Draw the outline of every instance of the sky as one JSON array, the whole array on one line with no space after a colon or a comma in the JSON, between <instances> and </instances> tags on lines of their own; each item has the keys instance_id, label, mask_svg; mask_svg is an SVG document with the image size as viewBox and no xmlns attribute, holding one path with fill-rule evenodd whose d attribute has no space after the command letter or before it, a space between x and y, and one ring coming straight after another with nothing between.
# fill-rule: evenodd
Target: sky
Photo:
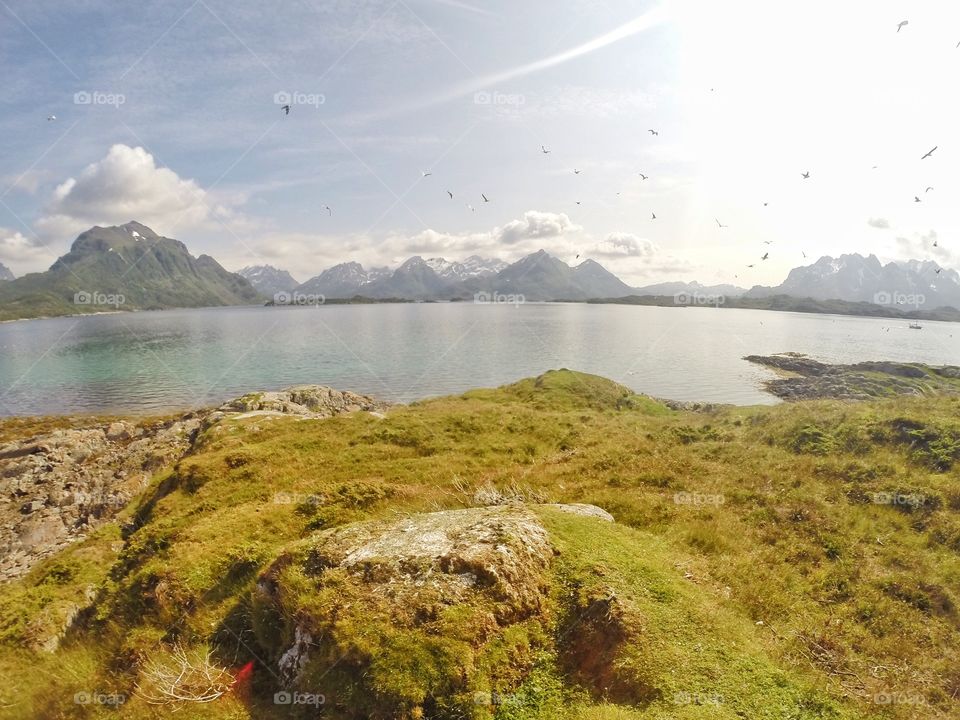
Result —
<instances>
[{"instance_id":1,"label":"sky","mask_svg":"<svg viewBox=\"0 0 960 720\"><path fill-rule=\"evenodd\" d=\"M341 261L394 266L413 255L459 260L475 254L512 261L541 248L572 264L593 258L634 286L675 279L749 286L780 283L792 267L847 252L874 253L884 261L917 258L960 269L960 110L955 86L960 68L960 3L926 0L811 0L773 3L766 0L526 0L284 0L172 0L164 2L0 0L0 260L18 274L46 269L85 228L137 220L232 269L267 263L287 270L302 281Z\"/></svg>"}]
</instances>

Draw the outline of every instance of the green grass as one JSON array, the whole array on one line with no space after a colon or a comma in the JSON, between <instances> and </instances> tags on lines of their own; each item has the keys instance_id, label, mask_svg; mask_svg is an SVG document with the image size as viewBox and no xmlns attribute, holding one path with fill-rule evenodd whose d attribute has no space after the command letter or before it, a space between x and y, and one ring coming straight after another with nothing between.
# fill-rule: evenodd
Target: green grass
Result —
<instances>
[{"instance_id":1,"label":"green grass","mask_svg":"<svg viewBox=\"0 0 960 720\"><path fill-rule=\"evenodd\" d=\"M493 642L475 643L476 608L458 608L424 633L411 626L370 634L376 623L359 615L339 626L337 643L369 658L365 677L331 671L342 692L361 695L367 682L405 708L431 696L436 717L477 717L603 720L646 718L948 718L960 712L960 471L960 401L944 398L901 398L854 404L827 401L698 413L676 412L597 377L559 371L497 390L482 390L393 409L384 420L364 413L318 421L255 418L222 423L206 431L196 452L162 473L117 522L135 521L137 529L121 539L117 523L40 565L21 581L0 587L0 665L8 685L0 697L0 718L117 717L114 709L72 702L80 689L127 694L123 718L166 717L171 708L150 706L134 694L146 662L174 647L211 648L217 661L232 670L276 654L278 639L254 603L256 579L279 557L321 530L356 521L474 505L477 489L546 502L593 502L615 515L617 525L538 509L559 552L549 575L549 611L535 622L507 627ZM177 715L192 718L261 718L286 716L271 702L276 682L258 663L251 688L206 705L187 705ZM293 572L283 581L301 609L350 596L350 583L325 585L321 594ZM30 648L90 591L97 597L53 654ZM588 648L570 642L575 622L590 622L607 642ZM492 690L510 700L497 706L472 703L473 694ZM882 692L925 701L925 705L873 702Z\"/></svg>"}]
</instances>

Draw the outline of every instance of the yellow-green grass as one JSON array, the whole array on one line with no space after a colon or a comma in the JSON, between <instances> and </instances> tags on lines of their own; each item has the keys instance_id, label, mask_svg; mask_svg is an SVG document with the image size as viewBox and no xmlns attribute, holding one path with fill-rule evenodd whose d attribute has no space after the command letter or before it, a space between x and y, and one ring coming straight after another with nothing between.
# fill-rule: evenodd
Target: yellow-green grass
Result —
<instances>
[{"instance_id":1,"label":"yellow-green grass","mask_svg":"<svg viewBox=\"0 0 960 720\"><path fill-rule=\"evenodd\" d=\"M619 524L602 528L540 510L561 553L553 571L555 588L612 588L635 608L642 628L619 657L630 681L604 697L571 667L563 645L565 603L559 602L536 661L513 689L517 702L500 706L498 718L619 718L946 718L960 715L960 484L960 401L944 398L894 399L858 404L825 401L770 407L728 408L709 413L676 412L600 378L560 370L498 390L485 390L394 408L384 420L364 413L318 421L258 417L222 423L205 432L195 453L156 477L151 487L109 527L35 568L24 580L0 588L0 665L7 680L0 717L117 717L112 708L72 702L77 689L124 693L123 718L166 717L171 708L150 706L134 693L145 663L179 644L213 649L216 660L234 670L264 654L252 630L250 596L257 577L285 548L321 529L365 519L475 505L478 488L533 502L587 502L608 509ZM251 695L180 708L179 718L281 717L269 672L259 667ZM90 586L97 596L54 654L29 649ZM665 599L650 600L655 587L667 588Z\"/></svg>"}]
</instances>

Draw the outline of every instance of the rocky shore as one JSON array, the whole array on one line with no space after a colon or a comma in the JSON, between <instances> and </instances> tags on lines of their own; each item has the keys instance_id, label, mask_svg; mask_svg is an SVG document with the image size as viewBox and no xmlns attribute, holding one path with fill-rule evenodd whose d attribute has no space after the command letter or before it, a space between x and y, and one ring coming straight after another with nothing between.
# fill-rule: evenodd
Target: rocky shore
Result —
<instances>
[{"instance_id":1,"label":"rocky shore","mask_svg":"<svg viewBox=\"0 0 960 720\"><path fill-rule=\"evenodd\" d=\"M195 412L161 421L72 422L70 426L0 444L0 583L20 577L42 559L83 538L110 519L147 486L156 472L172 465L191 450L200 431L222 421L239 417L293 415L305 418L324 418L347 412L385 410L388 405L366 396L313 385L293 387L283 391L256 393L237 398L214 410Z\"/></svg>"},{"instance_id":2,"label":"rocky shore","mask_svg":"<svg viewBox=\"0 0 960 720\"><path fill-rule=\"evenodd\" d=\"M823 363L798 353L783 353L771 356L750 355L743 358L775 371L779 377L764 382L766 389L783 400L794 401L818 399L865 400L902 395L925 396L943 395L960 396L960 366L930 366L918 363L904 363L879 361L858 363L849 365Z\"/></svg>"}]
</instances>

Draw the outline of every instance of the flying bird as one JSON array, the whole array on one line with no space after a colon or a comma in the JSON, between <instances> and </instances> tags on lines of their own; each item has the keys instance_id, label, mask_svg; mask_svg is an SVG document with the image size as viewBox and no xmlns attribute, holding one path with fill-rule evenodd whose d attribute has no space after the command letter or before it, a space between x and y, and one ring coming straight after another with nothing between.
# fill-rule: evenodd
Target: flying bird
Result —
<instances>
[{"instance_id":1,"label":"flying bird","mask_svg":"<svg viewBox=\"0 0 960 720\"><path fill-rule=\"evenodd\" d=\"M424 178L432 175L432 172L423 170L425 171L422 171L422 177L424 177Z\"/></svg>"},{"instance_id":2,"label":"flying bird","mask_svg":"<svg viewBox=\"0 0 960 720\"><path fill-rule=\"evenodd\" d=\"M326 211L327 210L329 216L332 216L332 210L328 205L324 205L323 207Z\"/></svg>"},{"instance_id":3,"label":"flying bird","mask_svg":"<svg viewBox=\"0 0 960 720\"><path fill-rule=\"evenodd\" d=\"M766 260L769 258L769 254L767 251L761 258L761 260L765 261Z\"/></svg>"},{"instance_id":4,"label":"flying bird","mask_svg":"<svg viewBox=\"0 0 960 720\"><path fill-rule=\"evenodd\" d=\"M715 218L716 223L717 223L720 229L729 227L727 226L722 224L719 220L720 219Z\"/></svg>"},{"instance_id":5,"label":"flying bird","mask_svg":"<svg viewBox=\"0 0 960 720\"><path fill-rule=\"evenodd\" d=\"M579 207L582 204L581 201L575 201L575 205L576 203Z\"/></svg>"},{"instance_id":6,"label":"flying bird","mask_svg":"<svg viewBox=\"0 0 960 720\"><path fill-rule=\"evenodd\" d=\"M755 266L754 264L750 264L746 267L750 268L754 268Z\"/></svg>"},{"instance_id":7,"label":"flying bird","mask_svg":"<svg viewBox=\"0 0 960 720\"><path fill-rule=\"evenodd\" d=\"M933 247L938 247L938 241L936 240L934 240L933 245Z\"/></svg>"},{"instance_id":8,"label":"flying bird","mask_svg":"<svg viewBox=\"0 0 960 720\"><path fill-rule=\"evenodd\" d=\"M924 155L923 155L921 159L925 159L929 157L931 157L935 150L937 150L938 146L936 146L933 148L928 152Z\"/></svg>"},{"instance_id":9,"label":"flying bird","mask_svg":"<svg viewBox=\"0 0 960 720\"><path fill-rule=\"evenodd\" d=\"M486 194L481 193L481 197L482 197L484 202L487 203L489 203L490 202L488 198L484 195Z\"/></svg>"},{"instance_id":10,"label":"flying bird","mask_svg":"<svg viewBox=\"0 0 960 720\"><path fill-rule=\"evenodd\" d=\"M942 269L943 268L939 268L935 270L935 274L939 275L941 273Z\"/></svg>"},{"instance_id":11,"label":"flying bird","mask_svg":"<svg viewBox=\"0 0 960 720\"><path fill-rule=\"evenodd\" d=\"M283 106L280 108L284 111L285 115L289 115L291 110L291 106L288 104Z\"/></svg>"},{"instance_id":12,"label":"flying bird","mask_svg":"<svg viewBox=\"0 0 960 720\"><path fill-rule=\"evenodd\" d=\"M649 129L648 132L652 134L651 135L655 136L659 136L659 132L658 131L653 129Z\"/></svg>"},{"instance_id":13,"label":"flying bird","mask_svg":"<svg viewBox=\"0 0 960 720\"><path fill-rule=\"evenodd\" d=\"M647 176L642 173L638 173L638 174L642 179L643 180L647 180L648 178L648 176Z\"/></svg>"},{"instance_id":14,"label":"flying bird","mask_svg":"<svg viewBox=\"0 0 960 720\"><path fill-rule=\"evenodd\" d=\"M544 147L546 146L541 145L541 149L543 154L548 154L552 152L552 151L546 148Z\"/></svg>"},{"instance_id":15,"label":"flying bird","mask_svg":"<svg viewBox=\"0 0 960 720\"><path fill-rule=\"evenodd\" d=\"M932 186L928 186L925 190L925 194L926 193L934 189Z\"/></svg>"},{"instance_id":16,"label":"flying bird","mask_svg":"<svg viewBox=\"0 0 960 720\"><path fill-rule=\"evenodd\" d=\"M904 20L899 23L897 27L897 32L899 33L902 28L903 27L908 25L909 21L908 20Z\"/></svg>"},{"instance_id":17,"label":"flying bird","mask_svg":"<svg viewBox=\"0 0 960 720\"><path fill-rule=\"evenodd\" d=\"M920 203L921 201L919 197L917 196L915 196L914 201L916 203Z\"/></svg>"},{"instance_id":18,"label":"flying bird","mask_svg":"<svg viewBox=\"0 0 960 720\"><path fill-rule=\"evenodd\" d=\"M807 258L806 254L803 250L802 252L803 258Z\"/></svg>"},{"instance_id":19,"label":"flying bird","mask_svg":"<svg viewBox=\"0 0 960 720\"><path fill-rule=\"evenodd\" d=\"M763 205L765 207L769 206L768 205L768 202L764 202Z\"/></svg>"},{"instance_id":20,"label":"flying bird","mask_svg":"<svg viewBox=\"0 0 960 720\"><path fill-rule=\"evenodd\" d=\"M769 241L769 240L767 241L763 241L763 243L768 245L773 243L773 241Z\"/></svg>"},{"instance_id":21,"label":"flying bird","mask_svg":"<svg viewBox=\"0 0 960 720\"><path fill-rule=\"evenodd\" d=\"M575 168L573 171L573 172L575 175L579 175L581 172L580 170Z\"/></svg>"},{"instance_id":22,"label":"flying bird","mask_svg":"<svg viewBox=\"0 0 960 720\"><path fill-rule=\"evenodd\" d=\"M810 172L808 171L803 173L802 174L802 178L805 179L809 179L810 177Z\"/></svg>"},{"instance_id":23,"label":"flying bird","mask_svg":"<svg viewBox=\"0 0 960 720\"><path fill-rule=\"evenodd\" d=\"M55 115L51 115L47 117L47 121L50 122L50 121L54 121L57 119Z\"/></svg>"},{"instance_id":24,"label":"flying bird","mask_svg":"<svg viewBox=\"0 0 960 720\"><path fill-rule=\"evenodd\" d=\"M453 193L451 191L447 190L447 194L448 194L450 199L453 199L454 197Z\"/></svg>"},{"instance_id":25,"label":"flying bird","mask_svg":"<svg viewBox=\"0 0 960 720\"><path fill-rule=\"evenodd\" d=\"M472 205L468 204L466 206L471 212L475 212L475 208Z\"/></svg>"},{"instance_id":26,"label":"flying bird","mask_svg":"<svg viewBox=\"0 0 960 720\"><path fill-rule=\"evenodd\" d=\"M652 213L652 220L656 220L657 218L658 217L654 214L656 213Z\"/></svg>"}]
</instances>

